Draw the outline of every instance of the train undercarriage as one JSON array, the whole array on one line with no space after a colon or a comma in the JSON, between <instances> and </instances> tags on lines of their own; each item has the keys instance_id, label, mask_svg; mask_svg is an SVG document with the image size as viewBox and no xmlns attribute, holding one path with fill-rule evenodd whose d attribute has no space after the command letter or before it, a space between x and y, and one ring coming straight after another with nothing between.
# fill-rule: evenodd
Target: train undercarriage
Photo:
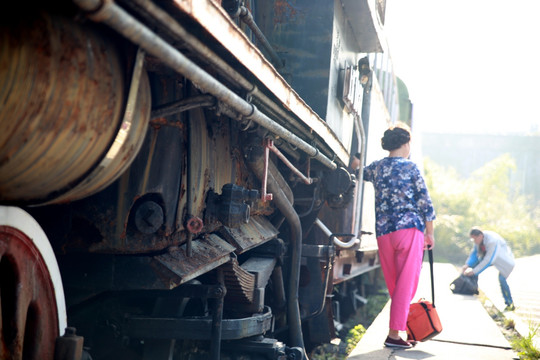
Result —
<instances>
[{"instance_id":1,"label":"train undercarriage","mask_svg":"<svg viewBox=\"0 0 540 360\"><path fill-rule=\"evenodd\" d=\"M362 228L363 183L349 164L350 153L365 152L364 128L358 112L348 111L354 148L349 147L294 91L272 63L247 38L237 17L250 12L243 2L185 1L100 1L79 0L19 5L14 11L0 16L0 294L1 305L0 358L73 360L86 359L303 359L311 349L336 337L340 299L365 300L367 286L373 286L378 259L372 231ZM355 67L355 91L364 93L367 84L361 79L361 60Z\"/></svg>"}]
</instances>

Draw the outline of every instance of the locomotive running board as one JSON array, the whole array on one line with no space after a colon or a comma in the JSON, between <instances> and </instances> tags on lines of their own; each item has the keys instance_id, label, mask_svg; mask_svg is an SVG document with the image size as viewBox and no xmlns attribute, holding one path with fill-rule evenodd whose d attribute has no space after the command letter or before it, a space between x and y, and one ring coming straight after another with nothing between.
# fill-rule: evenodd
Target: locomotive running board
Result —
<instances>
[{"instance_id":1,"label":"locomotive running board","mask_svg":"<svg viewBox=\"0 0 540 360\"><path fill-rule=\"evenodd\" d=\"M276 238L279 232L268 219L262 216L252 216L247 224L242 224L236 228L223 227L219 232L221 236L236 248L235 253L237 254L241 254L266 242L274 238Z\"/></svg>"},{"instance_id":2,"label":"locomotive running board","mask_svg":"<svg viewBox=\"0 0 540 360\"><path fill-rule=\"evenodd\" d=\"M192 256L188 257L185 244L179 247L171 249L168 253L155 256L153 259L180 278L179 282L170 287L172 287L180 285L224 264L230 260L230 255L235 249L234 247L216 235L210 234L200 239L192 242Z\"/></svg>"}]
</instances>

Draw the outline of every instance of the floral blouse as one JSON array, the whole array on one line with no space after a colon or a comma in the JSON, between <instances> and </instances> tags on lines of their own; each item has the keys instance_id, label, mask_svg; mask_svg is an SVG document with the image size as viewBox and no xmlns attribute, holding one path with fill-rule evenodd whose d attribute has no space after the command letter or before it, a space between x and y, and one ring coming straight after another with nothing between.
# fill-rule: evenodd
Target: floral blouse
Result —
<instances>
[{"instance_id":1,"label":"floral blouse","mask_svg":"<svg viewBox=\"0 0 540 360\"><path fill-rule=\"evenodd\" d=\"M376 231L378 237L401 229L414 228L424 232L426 221L433 221L436 217L432 202L423 178L416 164L411 161L401 157L388 157L375 161L364 168L363 175L364 180L374 183L375 193Z\"/></svg>"}]
</instances>

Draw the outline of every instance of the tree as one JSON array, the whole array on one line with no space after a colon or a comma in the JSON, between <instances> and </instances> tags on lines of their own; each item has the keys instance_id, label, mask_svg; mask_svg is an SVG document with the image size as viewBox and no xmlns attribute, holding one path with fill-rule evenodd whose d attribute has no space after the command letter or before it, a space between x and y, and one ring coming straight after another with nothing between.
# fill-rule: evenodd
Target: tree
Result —
<instances>
[{"instance_id":1,"label":"tree","mask_svg":"<svg viewBox=\"0 0 540 360\"><path fill-rule=\"evenodd\" d=\"M472 226L477 226L497 232L507 239L516 256L522 256L540 253L540 212L530 198L519 194L519 185L511 182L512 174L516 169L516 162L510 155L505 154L487 163L482 167L473 172L469 178L465 179L461 178L454 168L445 168L428 159L424 162L425 177L437 214L435 230L436 246L440 249L435 254L438 261L444 261L462 265L472 246L469 240L469 231Z\"/></svg>"}]
</instances>

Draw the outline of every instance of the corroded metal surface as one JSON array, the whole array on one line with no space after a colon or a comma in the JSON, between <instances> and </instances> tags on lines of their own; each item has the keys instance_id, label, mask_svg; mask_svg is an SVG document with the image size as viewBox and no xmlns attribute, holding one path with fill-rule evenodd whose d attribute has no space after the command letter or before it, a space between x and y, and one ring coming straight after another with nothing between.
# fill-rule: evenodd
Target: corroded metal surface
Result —
<instances>
[{"instance_id":1,"label":"corroded metal surface","mask_svg":"<svg viewBox=\"0 0 540 360\"><path fill-rule=\"evenodd\" d=\"M189 110L189 119L186 131L189 132L188 167L185 174L186 189L182 194L178 208L187 207L188 216L197 217L203 219L206 205L207 194L209 189L220 189L226 184L235 182L233 176L237 160L232 154L231 126L226 122L221 122L206 116L202 108ZM186 223L180 217L177 221L179 227L184 227ZM178 212L178 216L183 216L182 212Z\"/></svg>"},{"instance_id":2,"label":"corroded metal surface","mask_svg":"<svg viewBox=\"0 0 540 360\"><path fill-rule=\"evenodd\" d=\"M231 228L225 227L220 230L225 239L236 247L236 253L240 254L265 242L276 237L279 233L266 217L252 216L248 224L243 224L237 228Z\"/></svg>"},{"instance_id":3,"label":"corroded metal surface","mask_svg":"<svg viewBox=\"0 0 540 360\"><path fill-rule=\"evenodd\" d=\"M114 138L121 118L124 99L124 79L117 51L108 44L107 38L99 36L94 32L67 19L42 14L35 17L30 16L20 23L9 27L5 24L0 27L0 137L0 200L11 202L29 202L48 199L74 185L97 163Z\"/></svg>"},{"instance_id":4,"label":"corroded metal surface","mask_svg":"<svg viewBox=\"0 0 540 360\"><path fill-rule=\"evenodd\" d=\"M177 285L184 283L221 265L230 260L230 253L234 252L234 247L215 235L211 234L192 243L192 256L188 257L186 253L186 246L176 247L167 253L153 257L158 262L181 279Z\"/></svg>"},{"instance_id":5,"label":"corroded metal surface","mask_svg":"<svg viewBox=\"0 0 540 360\"><path fill-rule=\"evenodd\" d=\"M348 163L349 156L347 151L327 123L320 118L289 85L262 54L236 26L221 7L211 0L176 0L175 3L178 8L193 18L198 22L237 58L246 68L251 69L253 74L259 78L287 108L298 116L304 124L308 126L310 130L318 134L321 138L332 150L343 163Z\"/></svg>"},{"instance_id":6,"label":"corroded metal surface","mask_svg":"<svg viewBox=\"0 0 540 360\"><path fill-rule=\"evenodd\" d=\"M98 165L74 188L52 201L55 203L71 201L81 199L101 191L117 179L131 164L141 147L147 131L151 108L150 89L149 81L143 65L145 54L139 49L136 58L123 117L115 137L107 152Z\"/></svg>"},{"instance_id":7,"label":"corroded metal surface","mask_svg":"<svg viewBox=\"0 0 540 360\"><path fill-rule=\"evenodd\" d=\"M59 333L54 290L47 267L39 251L28 236L22 232L10 226L0 225L0 301L1 305L0 316L1 320L0 325L0 359L22 359L24 354L24 359L52 359L54 355L54 342Z\"/></svg>"}]
</instances>

